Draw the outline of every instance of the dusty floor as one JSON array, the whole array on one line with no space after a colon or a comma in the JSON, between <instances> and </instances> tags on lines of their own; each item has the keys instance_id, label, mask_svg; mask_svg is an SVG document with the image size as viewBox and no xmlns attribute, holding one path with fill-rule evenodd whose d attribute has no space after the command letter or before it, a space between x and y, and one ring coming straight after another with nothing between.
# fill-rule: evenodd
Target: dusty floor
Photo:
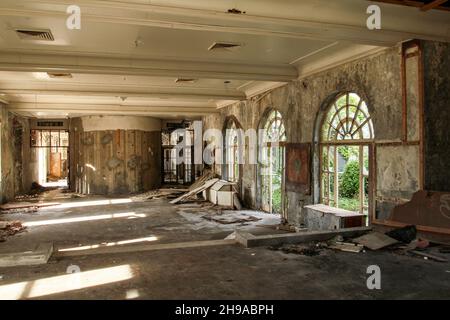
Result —
<instances>
[{"instance_id":1,"label":"dusty floor","mask_svg":"<svg viewBox=\"0 0 450 320\"><path fill-rule=\"evenodd\" d=\"M318 256L311 257L269 250L265 248L245 249L237 245L176 249L131 253L69 257L52 257L47 265L0 268L0 298L63 299L356 299L409 299L450 298L450 263L442 263L401 255L387 251L369 252L357 254L325 250ZM127 198L113 199L94 197L75 199L58 191L46 195L46 200L61 202L62 206L43 209L34 214L14 214L2 215L2 219L14 220L18 219L30 224L26 232L12 237L0 245L0 253L32 249L37 243L51 241L57 249L94 245L120 245L119 241L133 240L152 244L182 242L201 240L223 239L236 228L243 228L255 234L275 233L274 225L279 222L278 217L251 212L246 213L263 219L258 221L234 224L222 224L202 218L203 214L211 216L218 212L208 205L188 204L178 206L170 205L167 200L133 201ZM366 284L368 265L378 265L381 269L381 290L368 290ZM68 270L82 271L74 274L67 274Z\"/></svg>"}]
</instances>

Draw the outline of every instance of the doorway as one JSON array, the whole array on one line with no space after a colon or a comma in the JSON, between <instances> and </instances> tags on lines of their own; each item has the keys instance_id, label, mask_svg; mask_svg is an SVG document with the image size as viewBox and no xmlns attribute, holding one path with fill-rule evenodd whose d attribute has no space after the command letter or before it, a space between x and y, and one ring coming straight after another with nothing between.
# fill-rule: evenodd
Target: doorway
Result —
<instances>
[{"instance_id":1,"label":"doorway","mask_svg":"<svg viewBox=\"0 0 450 320\"><path fill-rule=\"evenodd\" d=\"M36 149L38 166L37 170L38 182L41 185L45 187L68 187L69 165L69 154L68 150L69 144L69 132L66 130L44 130L36 129L31 131L31 148Z\"/></svg>"}]
</instances>

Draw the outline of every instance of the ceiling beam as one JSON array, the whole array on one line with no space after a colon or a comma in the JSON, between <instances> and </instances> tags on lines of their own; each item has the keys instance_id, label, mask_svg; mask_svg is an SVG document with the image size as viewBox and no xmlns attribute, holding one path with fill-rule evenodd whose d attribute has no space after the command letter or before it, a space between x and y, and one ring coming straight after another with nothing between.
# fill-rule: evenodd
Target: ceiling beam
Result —
<instances>
[{"instance_id":1,"label":"ceiling beam","mask_svg":"<svg viewBox=\"0 0 450 320\"><path fill-rule=\"evenodd\" d=\"M288 82L297 78L298 74L295 67L283 64L279 65L272 65L268 64L262 65L231 63L224 63L178 60L146 59L135 59L98 56L90 56L55 54L36 54L2 51L0 55L0 71L44 72L95 74L124 75L172 77L176 78L181 77L201 79L247 80Z\"/></svg>"},{"instance_id":2,"label":"ceiling beam","mask_svg":"<svg viewBox=\"0 0 450 320\"><path fill-rule=\"evenodd\" d=\"M217 108L197 107L191 107L167 106L163 107L147 106L134 106L118 104L114 105L109 104L105 105L97 104L78 104L56 103L35 103L16 102L8 104L7 109L12 112L30 112L34 113L39 112L45 112L66 114L107 115L155 115L159 116L163 115L188 116L202 116L206 114L213 114L219 112Z\"/></svg>"},{"instance_id":3,"label":"ceiling beam","mask_svg":"<svg viewBox=\"0 0 450 320\"><path fill-rule=\"evenodd\" d=\"M382 46L391 46L403 40L414 38L428 40L447 41L449 35L418 29L414 32L407 26L401 30L387 27L389 23L395 24L395 17L384 18L383 28L375 33L366 28L366 5L336 7L336 13L332 19L323 17L318 13L313 17L306 16L297 18L246 13L247 14L229 14L224 11L212 10L204 8L189 8L178 6L165 6L148 3L132 3L123 1L97 0L80 0L78 5L97 9L97 13L106 8L109 10L107 15L84 12L82 18L86 21L143 26L163 28L222 32L266 36L273 36L303 39L317 39L335 41L348 41L354 43ZM67 17L64 10L50 10L26 9L25 2L23 7L9 8L0 8L0 15L31 17L47 16L60 17ZM347 18L339 19L340 12L350 10L359 12L351 22ZM73 0L44 0L37 3L67 5L72 4ZM140 14L133 16L124 16L124 9L128 12L137 12ZM241 5L246 5L244 0ZM301 11L297 14L301 17Z\"/></svg>"},{"instance_id":4,"label":"ceiling beam","mask_svg":"<svg viewBox=\"0 0 450 320\"><path fill-rule=\"evenodd\" d=\"M246 95L242 92L236 90L232 90L227 94L212 94L207 92L201 93L177 93L176 90L153 92L133 92L116 90L114 91L96 91L66 90L42 89L3 89L3 86L0 86L0 93L8 95L39 95L62 96L67 96L78 97L82 96L89 97L116 97L139 98L156 98L180 100L231 100L238 101L246 99Z\"/></svg>"}]
</instances>

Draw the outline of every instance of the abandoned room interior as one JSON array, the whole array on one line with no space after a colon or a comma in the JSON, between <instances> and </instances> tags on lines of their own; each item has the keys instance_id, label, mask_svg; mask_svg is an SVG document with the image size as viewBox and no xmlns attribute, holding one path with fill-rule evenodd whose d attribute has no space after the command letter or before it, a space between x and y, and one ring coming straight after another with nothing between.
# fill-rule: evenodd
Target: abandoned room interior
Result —
<instances>
[{"instance_id":1,"label":"abandoned room interior","mask_svg":"<svg viewBox=\"0 0 450 320\"><path fill-rule=\"evenodd\" d=\"M152 1L130 0L1 0L0 13L0 299L434 299L450 299L450 1L282 0ZM371 270L383 280L370 282Z\"/></svg>"}]
</instances>

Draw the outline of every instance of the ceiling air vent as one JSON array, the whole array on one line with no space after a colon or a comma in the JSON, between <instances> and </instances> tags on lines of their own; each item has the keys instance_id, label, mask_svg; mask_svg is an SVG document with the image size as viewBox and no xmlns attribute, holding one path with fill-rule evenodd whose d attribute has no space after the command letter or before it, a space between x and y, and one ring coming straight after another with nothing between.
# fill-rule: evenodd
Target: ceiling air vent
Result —
<instances>
[{"instance_id":1,"label":"ceiling air vent","mask_svg":"<svg viewBox=\"0 0 450 320\"><path fill-rule=\"evenodd\" d=\"M72 74L70 73L57 73L47 72L47 74L49 77L50 78L57 78L55 79L64 78L72 78Z\"/></svg>"},{"instance_id":2,"label":"ceiling air vent","mask_svg":"<svg viewBox=\"0 0 450 320\"><path fill-rule=\"evenodd\" d=\"M215 42L207 49L210 51L221 50L230 51L234 51L240 48L242 45L238 43L220 42Z\"/></svg>"},{"instance_id":3,"label":"ceiling air vent","mask_svg":"<svg viewBox=\"0 0 450 320\"><path fill-rule=\"evenodd\" d=\"M192 84L198 81L196 80L198 79L184 78L177 78L175 81L175 83L187 83Z\"/></svg>"},{"instance_id":4,"label":"ceiling air vent","mask_svg":"<svg viewBox=\"0 0 450 320\"><path fill-rule=\"evenodd\" d=\"M24 40L29 40L48 41L54 41L54 38L50 30L46 29L17 29L15 30L19 37Z\"/></svg>"}]
</instances>

